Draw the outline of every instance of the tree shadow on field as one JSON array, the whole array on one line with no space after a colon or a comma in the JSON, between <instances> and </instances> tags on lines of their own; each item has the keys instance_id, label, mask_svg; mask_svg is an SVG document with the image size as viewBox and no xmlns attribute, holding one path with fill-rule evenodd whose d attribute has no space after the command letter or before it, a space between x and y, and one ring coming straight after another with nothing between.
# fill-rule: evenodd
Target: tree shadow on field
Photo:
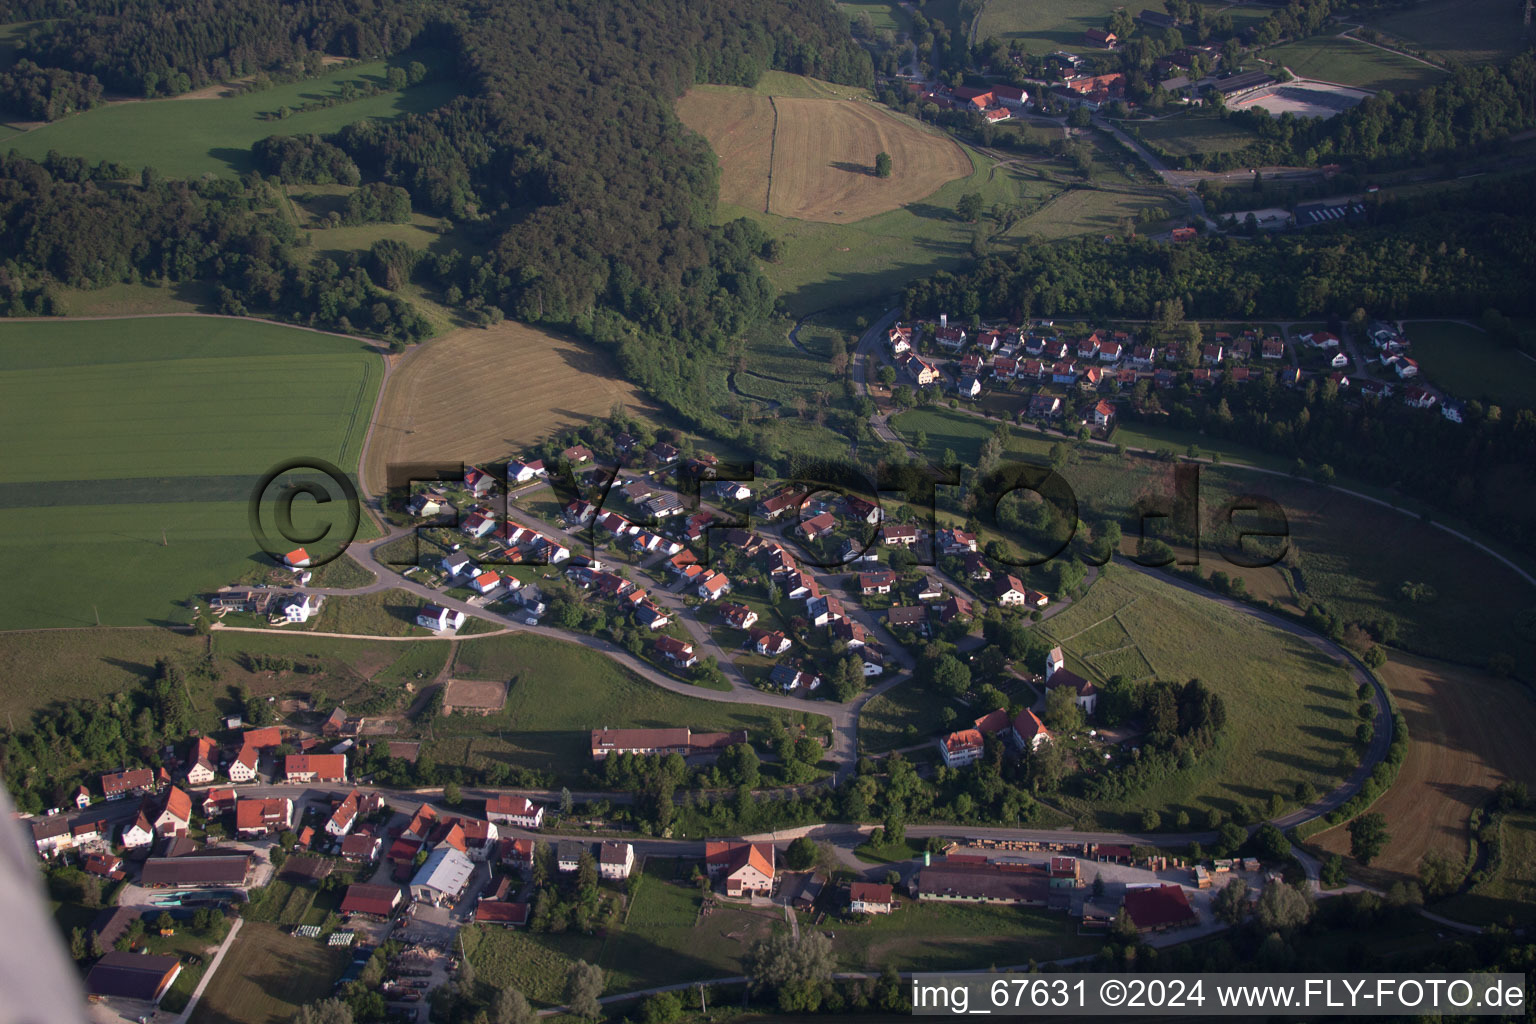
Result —
<instances>
[{"instance_id":1,"label":"tree shadow on field","mask_svg":"<svg viewBox=\"0 0 1536 1024\"><path fill-rule=\"evenodd\" d=\"M875 176L874 166L861 164L849 161L832 161L828 165L834 168L845 172L867 176Z\"/></svg>"},{"instance_id":2,"label":"tree shadow on field","mask_svg":"<svg viewBox=\"0 0 1536 1024\"><path fill-rule=\"evenodd\" d=\"M950 220L959 221L960 219L953 209L942 207L931 203L918 202L905 205L904 209L916 216L937 220Z\"/></svg>"}]
</instances>

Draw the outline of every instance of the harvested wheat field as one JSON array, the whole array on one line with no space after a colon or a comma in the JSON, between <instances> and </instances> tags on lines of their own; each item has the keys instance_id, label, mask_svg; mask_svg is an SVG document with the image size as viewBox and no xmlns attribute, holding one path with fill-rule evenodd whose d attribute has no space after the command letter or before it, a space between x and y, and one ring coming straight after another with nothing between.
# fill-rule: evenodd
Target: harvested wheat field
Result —
<instances>
[{"instance_id":1,"label":"harvested wheat field","mask_svg":"<svg viewBox=\"0 0 1536 1024\"><path fill-rule=\"evenodd\" d=\"M368 487L382 491L390 462L464 461L471 464L510 457L554 432L606 416L617 402L636 414L649 415L655 411L636 388L619 377L612 361L601 351L570 339L508 321L492 327L456 330L406 355L392 371L378 406L365 463Z\"/></svg>"},{"instance_id":2,"label":"harvested wheat field","mask_svg":"<svg viewBox=\"0 0 1536 1024\"><path fill-rule=\"evenodd\" d=\"M745 89L720 87L689 90L677 103L677 113L687 126L705 136L718 159L721 169L720 198L722 202L759 211L765 209L774 129L774 111L769 97Z\"/></svg>"},{"instance_id":3,"label":"harvested wheat field","mask_svg":"<svg viewBox=\"0 0 1536 1024\"><path fill-rule=\"evenodd\" d=\"M1355 872L1368 880L1384 883L1416 875L1421 857L1434 848L1461 862L1468 850L1467 820L1473 808L1483 803L1499 783L1509 778L1536 784L1536 752L1530 740L1536 733L1536 705L1518 682L1493 677L1480 670L1394 653L1380 672L1408 726L1411 747L1393 788L1370 809L1385 815L1392 838L1381 856L1367 870ZM1348 854L1349 834L1343 825L1318 835L1313 841L1328 850Z\"/></svg>"},{"instance_id":4,"label":"harvested wheat field","mask_svg":"<svg viewBox=\"0 0 1536 1024\"><path fill-rule=\"evenodd\" d=\"M775 96L770 102L755 93L733 87L690 90L677 104L680 118L709 141L721 162L721 200L761 211L767 194L767 212L801 220L846 223L895 209L928 196L948 181L972 174L971 161L952 139L923 129L870 103ZM874 175L875 156L883 151L892 157L892 176L883 180ZM765 174L771 153L771 189Z\"/></svg>"}]
</instances>

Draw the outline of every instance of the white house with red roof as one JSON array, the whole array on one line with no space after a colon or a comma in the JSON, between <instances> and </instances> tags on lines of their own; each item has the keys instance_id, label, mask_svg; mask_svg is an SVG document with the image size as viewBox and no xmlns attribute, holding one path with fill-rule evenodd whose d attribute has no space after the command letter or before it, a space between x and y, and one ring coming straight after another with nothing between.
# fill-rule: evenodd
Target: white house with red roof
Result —
<instances>
[{"instance_id":1,"label":"white house with red roof","mask_svg":"<svg viewBox=\"0 0 1536 1024\"><path fill-rule=\"evenodd\" d=\"M722 573L711 571L700 580L697 587L697 593L700 598L709 601L715 601L730 590L730 579Z\"/></svg>"},{"instance_id":2,"label":"white house with red roof","mask_svg":"<svg viewBox=\"0 0 1536 1024\"><path fill-rule=\"evenodd\" d=\"M1036 750L1044 743L1050 742L1052 738L1050 733L1032 710L1025 708L1014 720L1010 730L1014 743L1021 749Z\"/></svg>"},{"instance_id":3,"label":"white house with red roof","mask_svg":"<svg viewBox=\"0 0 1536 1024\"><path fill-rule=\"evenodd\" d=\"M307 567L311 564L311 557L305 548L300 547L289 552L283 556L284 564L291 568L296 569Z\"/></svg>"},{"instance_id":4,"label":"white house with red roof","mask_svg":"<svg viewBox=\"0 0 1536 1024\"><path fill-rule=\"evenodd\" d=\"M1090 414L1092 421L1096 426L1107 427L1113 419L1115 410L1111 404L1104 400L1099 400L1094 406Z\"/></svg>"},{"instance_id":5,"label":"white house with red roof","mask_svg":"<svg viewBox=\"0 0 1536 1024\"><path fill-rule=\"evenodd\" d=\"M474 496L480 497L492 492L495 480L489 474L473 466L466 468L463 479L464 485Z\"/></svg>"},{"instance_id":6,"label":"white house with red roof","mask_svg":"<svg viewBox=\"0 0 1536 1024\"><path fill-rule=\"evenodd\" d=\"M498 589L502 584L501 576L493 571L485 570L471 580L471 586L479 595L486 595Z\"/></svg>"},{"instance_id":7,"label":"white house with red roof","mask_svg":"<svg viewBox=\"0 0 1536 1024\"><path fill-rule=\"evenodd\" d=\"M691 668L699 662L691 643L668 636L663 636L656 641L655 646L658 653L676 666L683 668Z\"/></svg>"},{"instance_id":8,"label":"white house with red roof","mask_svg":"<svg viewBox=\"0 0 1536 1024\"><path fill-rule=\"evenodd\" d=\"M522 796L499 794L487 799L485 811L487 820L500 824L508 824L527 829L536 829L542 826L544 815L544 808Z\"/></svg>"},{"instance_id":9,"label":"white house with red roof","mask_svg":"<svg viewBox=\"0 0 1536 1024\"><path fill-rule=\"evenodd\" d=\"M965 767L980 760L984 752L984 740L981 732L975 728L953 732L939 739L938 744L945 763L950 768Z\"/></svg>"}]
</instances>

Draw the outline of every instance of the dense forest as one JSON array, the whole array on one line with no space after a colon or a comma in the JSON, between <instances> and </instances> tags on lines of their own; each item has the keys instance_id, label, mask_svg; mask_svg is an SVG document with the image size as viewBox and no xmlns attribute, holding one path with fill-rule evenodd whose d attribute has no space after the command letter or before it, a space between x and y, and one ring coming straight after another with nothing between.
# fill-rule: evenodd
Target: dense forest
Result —
<instances>
[{"instance_id":1,"label":"dense forest","mask_svg":"<svg viewBox=\"0 0 1536 1024\"><path fill-rule=\"evenodd\" d=\"M173 95L210 84L308 62L312 74L322 56L375 57L407 49L428 19L430 4L384 0L312 0L302 4L274 3L269 0L197 0L169 5L156 0L14 0L0 4L0 22L43 20L23 41L18 53L39 65L92 75L113 91L142 96Z\"/></svg>"}]
</instances>

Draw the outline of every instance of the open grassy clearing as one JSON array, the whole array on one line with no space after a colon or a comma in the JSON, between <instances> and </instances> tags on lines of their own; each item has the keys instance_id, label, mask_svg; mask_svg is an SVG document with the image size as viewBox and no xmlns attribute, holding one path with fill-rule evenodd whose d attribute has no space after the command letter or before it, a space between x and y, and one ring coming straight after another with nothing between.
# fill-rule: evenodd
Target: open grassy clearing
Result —
<instances>
[{"instance_id":1,"label":"open grassy clearing","mask_svg":"<svg viewBox=\"0 0 1536 1024\"><path fill-rule=\"evenodd\" d=\"M1500 848L1499 861L1491 877L1466 892L1436 903L1434 909L1454 918L1482 923L1505 923L1511 916L1516 923L1528 926L1536 921L1536 812L1520 811L1507 814L1500 825Z\"/></svg>"},{"instance_id":2,"label":"open grassy clearing","mask_svg":"<svg viewBox=\"0 0 1536 1024\"><path fill-rule=\"evenodd\" d=\"M1102 28L1107 17L1121 5L1109 0L992 0L983 7L976 33L978 41L995 35L1008 43L1018 39L1027 53L1042 54L1058 50L1102 54L1107 53L1102 48L1087 46L1084 41L1084 32L1091 28Z\"/></svg>"},{"instance_id":3,"label":"open grassy clearing","mask_svg":"<svg viewBox=\"0 0 1536 1024\"><path fill-rule=\"evenodd\" d=\"M774 722L824 731L827 720L810 712L794 714L750 706L691 699L651 685L597 652L566 642L521 633L460 643L450 673L453 678L511 680L507 703L500 713L483 717L451 716L434 722L432 752L441 764L505 762L516 766L552 770L565 781L578 781L583 770L591 766L589 732L596 727L649 728L688 726L701 731L747 730L758 737Z\"/></svg>"},{"instance_id":4,"label":"open grassy clearing","mask_svg":"<svg viewBox=\"0 0 1536 1024\"><path fill-rule=\"evenodd\" d=\"M454 82L432 81L416 86L292 115L283 120L265 119L259 115L339 95L342 81L369 82L384 87L386 63L371 62L337 70L317 78L220 99L171 99L114 103L30 130L6 142L24 156L40 160L51 150L93 161L115 161L134 168L149 166L170 177L243 174L255 169L249 150L254 142L271 135L326 134L360 120L381 119L432 110L449 101L458 91Z\"/></svg>"},{"instance_id":5,"label":"open grassy clearing","mask_svg":"<svg viewBox=\"0 0 1536 1024\"><path fill-rule=\"evenodd\" d=\"M577 958L598 964L606 973L606 991L613 993L685 981L739 975L741 956L752 942L784 924L782 908L715 905L707 916L699 917L700 894L674 859L647 859L642 883L625 920L600 935L525 933L508 929L466 929L465 946L477 968L478 984L486 988L514 985L537 1005L557 1004L564 998L566 975Z\"/></svg>"},{"instance_id":6,"label":"open grassy clearing","mask_svg":"<svg viewBox=\"0 0 1536 1024\"><path fill-rule=\"evenodd\" d=\"M1501 0L1426 0L1409 8L1366 18L1367 25L1442 60L1470 63L1504 60L1514 55L1530 43L1530 34L1523 24L1520 5Z\"/></svg>"},{"instance_id":7,"label":"open grassy clearing","mask_svg":"<svg viewBox=\"0 0 1536 1024\"><path fill-rule=\"evenodd\" d=\"M0 606L0 627L107 625L186 621L178 601L271 566L251 536L247 502L258 479L279 461L315 455L350 473L355 469L384 366L372 349L355 340L259 322L221 318L151 318L14 324L0 328L0 429L29 443L14 447L0 475L0 547L17 565ZM340 501L326 509L301 501L293 514L301 530L345 518ZM114 568L110 587L81 587L109 564Z\"/></svg>"},{"instance_id":8,"label":"open grassy clearing","mask_svg":"<svg viewBox=\"0 0 1536 1024\"><path fill-rule=\"evenodd\" d=\"M392 375L382 398L365 474L371 488L383 489L390 462L462 461L472 463L514 457L527 446L565 428L606 416L617 403L641 417L652 412L636 388L621 379L606 355L570 339L507 321L490 328L461 329L427 343L407 356ZM485 403L471 416L464 405L478 392L475 382L515 382L516 389L502 400Z\"/></svg>"},{"instance_id":9,"label":"open grassy clearing","mask_svg":"<svg viewBox=\"0 0 1536 1024\"><path fill-rule=\"evenodd\" d=\"M359 634L381 636L431 636L431 631L415 624L414 619L419 609L426 603L423 598L403 590L392 589L358 596L334 596L327 598L319 616L306 625L317 632Z\"/></svg>"},{"instance_id":10,"label":"open grassy clearing","mask_svg":"<svg viewBox=\"0 0 1536 1024\"><path fill-rule=\"evenodd\" d=\"M723 202L758 209L789 218L838 223L853 222L923 198L946 182L972 173L966 153L950 139L868 103L775 94L771 99L751 90L726 87L693 89L678 102L679 118L708 139L722 167L721 196ZM874 176L874 157L883 150L892 156L893 174L886 180Z\"/></svg>"},{"instance_id":11,"label":"open grassy clearing","mask_svg":"<svg viewBox=\"0 0 1536 1024\"><path fill-rule=\"evenodd\" d=\"M347 947L329 947L320 941L289 936L277 925L247 922L235 939L219 971L213 976L190 1020L195 1024L286 1024L302 1006L329 995L333 985L351 959L352 951Z\"/></svg>"},{"instance_id":12,"label":"open grassy clearing","mask_svg":"<svg viewBox=\"0 0 1536 1024\"><path fill-rule=\"evenodd\" d=\"M982 154L967 149L976 169L967 177L951 181L921 201L850 224L817 223L761 213L762 208L722 203L716 214L721 222L747 215L786 246L782 261L762 267L792 315L886 300L912 278L939 269L954 269L971 261L974 243L1010 245L1029 235L1063 235L1114 230L1122 216L1142 206L1168 202L1160 193L1092 192L1082 194L1053 210L1048 202L1068 189L1068 183L1055 177L1069 172L1065 164L1052 160L1018 166L1000 166ZM1002 234L988 212L975 224L965 222L953 212L961 196L973 192L981 195L985 212L997 204L1022 208L1026 215Z\"/></svg>"},{"instance_id":13,"label":"open grassy clearing","mask_svg":"<svg viewBox=\"0 0 1536 1024\"><path fill-rule=\"evenodd\" d=\"M1201 114L1189 114L1167 117L1154 121L1129 124L1148 143L1176 156L1226 152L1241 149L1257 140L1257 135L1220 118Z\"/></svg>"},{"instance_id":14,"label":"open grassy clearing","mask_svg":"<svg viewBox=\"0 0 1536 1024\"><path fill-rule=\"evenodd\" d=\"M894 914L874 916L871 920L839 929L835 944L840 970L877 971L889 964L902 971L971 970L982 964L1002 966L1091 954L1102 944L1099 937L1077 935L1076 920L1064 914L1021 907L902 901Z\"/></svg>"},{"instance_id":15,"label":"open grassy clearing","mask_svg":"<svg viewBox=\"0 0 1536 1024\"><path fill-rule=\"evenodd\" d=\"M836 84L810 77L776 70L766 70L753 88L755 92L765 96L838 100L873 100L873 95L869 90L849 85Z\"/></svg>"},{"instance_id":16,"label":"open grassy clearing","mask_svg":"<svg viewBox=\"0 0 1536 1024\"><path fill-rule=\"evenodd\" d=\"M1158 678L1180 682L1197 677L1225 698L1228 720L1219 749L1194 769L1146 790L1131 801L1093 808L1098 823L1125 827L1144 808L1202 814L1214 807L1228 812L1280 792L1288 801L1297 784L1305 781L1326 792L1342 779L1338 756L1351 746L1354 729L1354 687L1343 667L1306 641L1150 576L1118 566L1107 566L1083 600L1037 627L1101 678L1093 659L1099 651L1123 647L1125 640L1111 639L1101 623L1111 614Z\"/></svg>"},{"instance_id":17,"label":"open grassy clearing","mask_svg":"<svg viewBox=\"0 0 1536 1024\"><path fill-rule=\"evenodd\" d=\"M1536 774L1536 757L1529 740L1536 731L1536 704L1521 685L1480 671L1394 652L1380 673L1407 724L1412 744L1394 786L1371 809L1386 815L1392 837L1382 854L1366 869L1351 868L1363 877L1383 882L1417 875L1420 859L1431 850L1439 850L1460 863L1468 852L1467 822L1471 809L1484 803L1498 784L1508 778L1529 782ZM1330 851L1348 854L1350 840L1345 826L1318 834L1312 841Z\"/></svg>"},{"instance_id":18,"label":"open grassy clearing","mask_svg":"<svg viewBox=\"0 0 1536 1024\"><path fill-rule=\"evenodd\" d=\"M964 711L962 706L929 689L907 681L869 700L864 706L859 717L859 746L862 753L879 754L930 740L939 727L940 717L945 707L954 706L958 712Z\"/></svg>"},{"instance_id":19,"label":"open grassy clearing","mask_svg":"<svg viewBox=\"0 0 1536 1024\"><path fill-rule=\"evenodd\" d=\"M911 16L902 5L894 0L838 0L836 5L839 10L849 17L851 22L862 14L869 16L871 23L876 31L910 32L911 26Z\"/></svg>"},{"instance_id":20,"label":"open grassy clearing","mask_svg":"<svg viewBox=\"0 0 1536 1024\"><path fill-rule=\"evenodd\" d=\"M1474 399L1501 405L1509 416L1517 408L1536 409L1536 361L1513 349L1502 349L1486 333L1467 325L1448 321L1420 321L1407 325L1413 356L1419 362L1424 376L1457 398Z\"/></svg>"},{"instance_id":21,"label":"open grassy clearing","mask_svg":"<svg viewBox=\"0 0 1536 1024\"><path fill-rule=\"evenodd\" d=\"M1445 77L1442 70L1415 59L1345 36L1314 36L1263 51L1261 56L1291 70L1296 76L1378 91L1405 92L1425 87Z\"/></svg>"}]
</instances>

